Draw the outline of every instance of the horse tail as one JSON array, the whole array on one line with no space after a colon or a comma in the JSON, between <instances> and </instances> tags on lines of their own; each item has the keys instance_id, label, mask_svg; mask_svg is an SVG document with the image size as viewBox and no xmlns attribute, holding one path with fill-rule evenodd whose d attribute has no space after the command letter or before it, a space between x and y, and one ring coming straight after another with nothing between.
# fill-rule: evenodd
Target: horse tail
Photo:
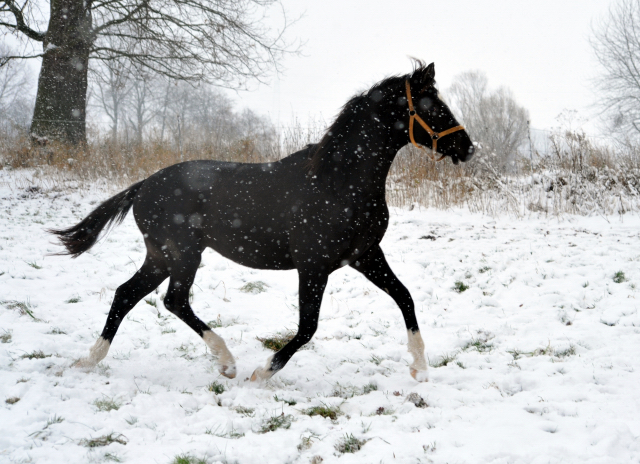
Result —
<instances>
[{"instance_id":1,"label":"horse tail","mask_svg":"<svg viewBox=\"0 0 640 464\"><path fill-rule=\"evenodd\" d=\"M121 223L124 219L132 206L134 197L145 181L143 180L103 202L78 224L67 229L55 230L57 229L48 229L47 232L57 235L60 243L67 249L57 255L71 255L74 259L88 250L95 244L98 239L100 232L107 226L113 227Z\"/></svg>"}]
</instances>

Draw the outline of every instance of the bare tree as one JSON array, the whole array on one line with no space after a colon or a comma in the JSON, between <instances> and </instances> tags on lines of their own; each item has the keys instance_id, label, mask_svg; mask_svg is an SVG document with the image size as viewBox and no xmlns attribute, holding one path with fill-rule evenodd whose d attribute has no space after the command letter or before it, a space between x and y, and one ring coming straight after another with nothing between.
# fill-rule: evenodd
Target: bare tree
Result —
<instances>
[{"instance_id":1,"label":"bare tree","mask_svg":"<svg viewBox=\"0 0 640 464\"><path fill-rule=\"evenodd\" d=\"M601 93L598 102L611 130L621 136L624 141L637 141L640 137L640 0L619 0L611 6L608 15L594 25L591 45L599 62L602 66L602 74L597 80L597 85Z\"/></svg>"},{"instance_id":2,"label":"bare tree","mask_svg":"<svg viewBox=\"0 0 640 464\"><path fill-rule=\"evenodd\" d=\"M501 87L495 90L489 90L486 74L478 71L470 71L457 76L447 93L447 97L452 105L457 108L462 116L463 123L474 141L479 143L480 153L497 156L498 165L505 167L516 158L519 149L527 138L529 114L527 110L517 104L511 91L505 87Z\"/></svg>"},{"instance_id":3,"label":"bare tree","mask_svg":"<svg viewBox=\"0 0 640 464\"><path fill-rule=\"evenodd\" d=\"M6 57L12 55L11 49L4 44L0 44L0 132L6 135L16 131L22 131L27 128L33 107L33 101L29 91L32 84L29 78L28 70L24 63L14 62L6 59Z\"/></svg>"},{"instance_id":4,"label":"bare tree","mask_svg":"<svg viewBox=\"0 0 640 464\"><path fill-rule=\"evenodd\" d=\"M153 100L154 91L157 85L152 76L147 72L143 71L136 73L136 78L132 81L131 91L127 103L128 111L128 121L135 134L135 142L139 145L143 140L143 133L147 125L151 122L155 115L155 108Z\"/></svg>"},{"instance_id":5,"label":"bare tree","mask_svg":"<svg viewBox=\"0 0 640 464\"><path fill-rule=\"evenodd\" d=\"M117 141L119 125L120 120L123 115L125 102L128 95L131 90L131 84L130 67L128 63L121 59L116 59L109 61L104 61L99 66L94 68L92 74L95 89L94 94L100 108L107 116L111 122L111 135L113 143Z\"/></svg>"},{"instance_id":6,"label":"bare tree","mask_svg":"<svg viewBox=\"0 0 640 464\"><path fill-rule=\"evenodd\" d=\"M236 112L232 98L211 85L201 84L195 85L182 81L154 84L156 98L151 99L153 118L149 123L156 130L148 130L146 137L152 137L159 134L161 140L165 141L165 134L169 134L167 142L171 143L181 152L193 152L206 153L219 159L242 159L253 161L264 158L276 139L276 131L271 122L248 109Z\"/></svg>"},{"instance_id":7,"label":"bare tree","mask_svg":"<svg viewBox=\"0 0 640 464\"><path fill-rule=\"evenodd\" d=\"M89 59L104 61L123 59L138 67L174 79L209 82L221 86L240 88L253 79L259 79L278 64L280 57L293 48L282 38L287 26L287 18L282 9L283 26L274 32L265 25L265 16L280 3L276 0L50 0L50 15L40 14L36 0L0 0L0 24L9 32L19 33L29 41L41 44L43 51L17 55L9 58L43 57L31 130L34 136L59 139L74 143L83 142L86 137L85 125ZM46 30L40 30L37 25L43 22L49 23Z\"/></svg>"}]
</instances>

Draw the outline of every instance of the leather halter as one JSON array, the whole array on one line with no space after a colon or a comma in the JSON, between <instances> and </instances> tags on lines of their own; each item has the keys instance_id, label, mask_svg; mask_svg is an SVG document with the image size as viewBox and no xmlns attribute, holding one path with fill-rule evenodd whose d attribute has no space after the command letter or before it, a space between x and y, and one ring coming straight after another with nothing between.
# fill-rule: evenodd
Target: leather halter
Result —
<instances>
[{"instance_id":1,"label":"leather halter","mask_svg":"<svg viewBox=\"0 0 640 464\"><path fill-rule=\"evenodd\" d=\"M435 159L437 146L437 140L456 131L464 130L463 125L456 126L438 133L431 129L429 125L418 115L413 105L409 80L405 81L407 97L410 118L409 125L409 134L411 143L417 148L426 151L423 147L419 145L415 142L413 132L414 120L417 120L418 122L432 138L432 150L430 156L434 161L440 161L445 158L443 154L439 159Z\"/></svg>"}]
</instances>

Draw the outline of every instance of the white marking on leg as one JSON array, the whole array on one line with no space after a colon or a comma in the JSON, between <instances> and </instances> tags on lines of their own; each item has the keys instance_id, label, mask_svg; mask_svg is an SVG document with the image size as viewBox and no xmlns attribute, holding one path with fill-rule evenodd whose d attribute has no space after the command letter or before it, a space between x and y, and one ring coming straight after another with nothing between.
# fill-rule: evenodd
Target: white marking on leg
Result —
<instances>
[{"instance_id":1,"label":"white marking on leg","mask_svg":"<svg viewBox=\"0 0 640 464\"><path fill-rule=\"evenodd\" d=\"M268 359L264 367L256 369L253 373L250 380L253 382L267 380L273 376L274 372L270 370L272 360L274 355L271 355Z\"/></svg>"},{"instance_id":2,"label":"white marking on leg","mask_svg":"<svg viewBox=\"0 0 640 464\"><path fill-rule=\"evenodd\" d=\"M419 331L413 332L408 329L408 350L413 358L413 362L410 366L410 372L413 377L420 382L424 382L428 381L428 376L427 365L424 354L424 343Z\"/></svg>"},{"instance_id":3,"label":"white marking on leg","mask_svg":"<svg viewBox=\"0 0 640 464\"><path fill-rule=\"evenodd\" d=\"M103 338L99 337L92 348L90 349L89 356L85 358L81 358L73 364L73 367L89 369L94 367L101 361L105 358L109 350L110 346L110 342Z\"/></svg>"},{"instance_id":4,"label":"white marking on leg","mask_svg":"<svg viewBox=\"0 0 640 464\"><path fill-rule=\"evenodd\" d=\"M208 330L203 333L202 338L212 352L217 358L218 367L221 374L226 377L233 378L236 376L236 364L233 356L228 349L223 339L212 331Z\"/></svg>"}]
</instances>

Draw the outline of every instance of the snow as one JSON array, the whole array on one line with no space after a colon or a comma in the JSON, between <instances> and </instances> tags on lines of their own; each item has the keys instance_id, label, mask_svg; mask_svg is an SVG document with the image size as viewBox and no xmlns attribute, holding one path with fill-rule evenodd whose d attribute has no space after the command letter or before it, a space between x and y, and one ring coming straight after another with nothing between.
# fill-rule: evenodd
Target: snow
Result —
<instances>
[{"instance_id":1,"label":"snow","mask_svg":"<svg viewBox=\"0 0 640 464\"><path fill-rule=\"evenodd\" d=\"M382 244L391 266L413 295L429 361L435 366L449 356L447 366L429 368L429 382L419 383L410 376L406 332L400 312L390 299L351 268L333 273L324 297L319 328L311 344L297 353L283 370L264 384L249 383L248 376L272 354L256 339L297 327L296 272L259 271L241 267L207 250L194 285L194 310L205 321L219 321L223 326L216 329L238 361L238 375L233 381L220 377L203 340L161 306L166 284L139 305L125 319L105 360L92 372L69 367L86 354L102 330L114 292L144 260L144 244L131 216L90 251L76 260L48 254L61 251L44 229L73 225L113 192L97 188L30 188L24 173L0 171L0 391L0 462L75 463L119 461L129 463L169 463L183 453L217 463L307 463L319 455L325 463L620 463L640 460L640 319L637 287L640 283L640 217L633 215L598 217L532 215L524 218L482 216L462 210L392 209L390 228ZM304 414L310 407L323 405L341 410L336 420ZM351 436L366 442L354 453L339 453L338 444ZM268 419L291 421L289 428L259 433ZM106 446L88 447L88 440L108 436L115 440ZM215 380L227 389L219 395L207 389ZM22 357L42 351L46 358ZM613 281L618 272L624 273L624 282ZM33 312L29 317L16 302Z\"/></svg>"}]
</instances>

